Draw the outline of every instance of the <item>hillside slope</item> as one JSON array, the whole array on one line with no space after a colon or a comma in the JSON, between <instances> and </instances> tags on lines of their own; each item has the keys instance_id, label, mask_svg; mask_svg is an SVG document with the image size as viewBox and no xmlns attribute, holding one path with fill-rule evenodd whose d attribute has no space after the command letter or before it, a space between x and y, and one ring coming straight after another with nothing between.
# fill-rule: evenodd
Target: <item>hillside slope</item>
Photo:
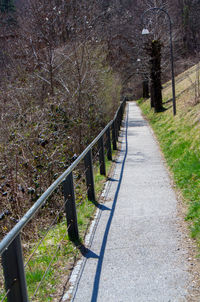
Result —
<instances>
[{"instance_id":1,"label":"hillside slope","mask_svg":"<svg viewBox=\"0 0 200 302\"><path fill-rule=\"evenodd\" d=\"M191 229L191 237L196 238L199 248L200 246L200 109L199 76L199 65L196 65L178 76L176 78L177 115L174 118L172 108L172 101L171 82L166 83L163 87L163 104L166 110L164 112L155 114L150 108L150 104L149 100L143 101L144 100L139 101L143 112L149 121L157 137L166 160L172 174L177 191L181 193L184 207L186 205L187 210L186 219Z\"/></svg>"}]
</instances>

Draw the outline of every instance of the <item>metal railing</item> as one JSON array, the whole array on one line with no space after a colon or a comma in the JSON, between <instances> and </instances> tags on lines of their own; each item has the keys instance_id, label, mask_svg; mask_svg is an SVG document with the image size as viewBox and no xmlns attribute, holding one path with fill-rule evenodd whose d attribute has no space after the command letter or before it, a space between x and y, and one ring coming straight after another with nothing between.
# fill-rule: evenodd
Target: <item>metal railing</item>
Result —
<instances>
[{"instance_id":1,"label":"metal railing","mask_svg":"<svg viewBox=\"0 0 200 302\"><path fill-rule=\"evenodd\" d=\"M77 220L77 215L75 197L73 178L73 171L82 160L84 160L87 191L88 200L92 201L96 201L95 186L94 182L93 169L92 150L95 145L98 144L98 151L100 174L106 175L105 154L104 146L106 147L107 159L112 161L112 145L115 151L117 148L117 142L125 108L126 100L122 101L118 109L113 120L109 122L105 128L101 132L71 165L41 196L23 217L3 239L0 243L0 254L2 258L2 262L5 285L5 293L3 297L0 301L5 301L6 298L8 302L28 302L28 297L25 273L25 268L32 256L30 257L25 265L24 264L20 234L23 229L31 219L35 216L38 211L46 202L52 193L57 189L59 185L63 184L64 203L59 213L65 211L67 222L66 234L68 232L69 239L76 242L79 238L79 230ZM39 245L49 231L47 231L38 245ZM44 279L47 272L47 269L43 277ZM104 142L104 136L106 136L106 140ZM36 293L38 288L37 286Z\"/></svg>"}]
</instances>

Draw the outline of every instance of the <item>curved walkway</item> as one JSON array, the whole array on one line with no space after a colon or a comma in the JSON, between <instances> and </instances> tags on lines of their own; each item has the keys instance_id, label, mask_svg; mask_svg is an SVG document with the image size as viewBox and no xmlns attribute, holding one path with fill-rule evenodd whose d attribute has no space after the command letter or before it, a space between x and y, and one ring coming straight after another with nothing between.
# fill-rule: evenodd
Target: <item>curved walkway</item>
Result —
<instances>
[{"instance_id":1,"label":"curved walkway","mask_svg":"<svg viewBox=\"0 0 200 302\"><path fill-rule=\"evenodd\" d=\"M106 201L99 212L95 230L92 237L88 252L82 264L72 295L71 301L91 302L102 301L123 302L127 301L140 302L156 301L163 302L187 301L187 286L190 281L190 276L187 270L187 262L184 257L185 251L180 246L182 235L178 227L177 202L175 194L171 186L169 177L157 144L148 123L144 120L139 109L135 103L131 102L127 106L127 118L121 134L122 148L116 165L115 174L108 184L105 197Z\"/></svg>"}]
</instances>

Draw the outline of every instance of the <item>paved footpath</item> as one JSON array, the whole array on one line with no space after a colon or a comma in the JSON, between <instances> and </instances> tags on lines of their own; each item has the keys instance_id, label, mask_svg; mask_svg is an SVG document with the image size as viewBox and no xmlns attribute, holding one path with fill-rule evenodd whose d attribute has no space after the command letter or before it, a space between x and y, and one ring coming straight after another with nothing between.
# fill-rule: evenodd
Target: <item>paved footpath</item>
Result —
<instances>
[{"instance_id":1,"label":"paved footpath","mask_svg":"<svg viewBox=\"0 0 200 302\"><path fill-rule=\"evenodd\" d=\"M169 177L158 146L150 128L142 116L140 110L134 102L129 102L127 106L127 119L120 138L122 142L122 149L116 165L115 172L107 187L106 196L106 201L99 213L88 254L82 264L72 296L72 301L91 302L100 301L111 302L142 302L155 301L164 302L187 301L187 287L190 282L190 276L187 270L187 262L184 257L185 251L180 246L182 236L178 227L179 220L177 216L177 203L176 196L171 186Z\"/></svg>"}]
</instances>

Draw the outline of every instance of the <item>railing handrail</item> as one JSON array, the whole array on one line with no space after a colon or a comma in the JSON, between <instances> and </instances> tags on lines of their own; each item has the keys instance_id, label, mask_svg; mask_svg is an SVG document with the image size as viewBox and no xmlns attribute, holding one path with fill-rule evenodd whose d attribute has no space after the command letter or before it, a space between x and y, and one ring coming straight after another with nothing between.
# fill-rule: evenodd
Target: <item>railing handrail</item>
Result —
<instances>
[{"instance_id":1,"label":"railing handrail","mask_svg":"<svg viewBox=\"0 0 200 302\"><path fill-rule=\"evenodd\" d=\"M126 100L123 100L120 105L113 119L106 126L100 133L88 146L70 166L54 181L51 185L40 197L34 204L26 213L20 220L9 232L2 240L0 243L0 256L5 251L21 231L37 212L44 204L48 198L55 190L65 179L76 167L80 162L92 148L98 141L106 132L110 126L112 126L113 122L115 121L120 108L125 101Z\"/></svg>"}]
</instances>

